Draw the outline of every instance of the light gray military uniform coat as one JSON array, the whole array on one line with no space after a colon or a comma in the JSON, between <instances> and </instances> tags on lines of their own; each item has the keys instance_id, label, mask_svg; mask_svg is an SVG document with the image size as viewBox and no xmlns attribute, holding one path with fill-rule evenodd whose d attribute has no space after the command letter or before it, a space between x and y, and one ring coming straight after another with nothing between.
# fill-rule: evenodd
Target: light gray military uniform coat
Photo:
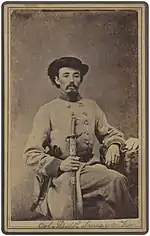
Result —
<instances>
[{"instance_id":1,"label":"light gray military uniform coat","mask_svg":"<svg viewBox=\"0 0 150 236\"><path fill-rule=\"evenodd\" d=\"M66 137L70 135L71 129L71 118L72 114L77 118L76 129L76 133L81 135L77 139L77 156L81 156L81 167L79 173L80 186L82 193L82 200L91 197L89 198L99 195L103 196L106 200L114 202L118 206L123 203L128 202L128 194L125 177L113 170L109 170L104 166L99 164L99 158L92 155L95 134L101 144L102 144L107 148L112 144L124 145L124 141L123 134L116 129L109 125L103 112L98 106L95 101L81 98L79 101L73 102L58 98L42 106L35 117L32 131L27 142L24 153L27 165L31 167L38 176L44 176L48 178L48 183L45 198L39 201L37 210L46 215L49 209L51 212L53 219L72 219L72 201L70 193L70 172L62 173L61 174L59 168L62 160L69 156L69 143ZM56 145L61 151L59 154L54 156L49 150ZM39 179L35 185L36 195L39 196ZM126 196L126 200L122 196Z\"/></svg>"}]
</instances>

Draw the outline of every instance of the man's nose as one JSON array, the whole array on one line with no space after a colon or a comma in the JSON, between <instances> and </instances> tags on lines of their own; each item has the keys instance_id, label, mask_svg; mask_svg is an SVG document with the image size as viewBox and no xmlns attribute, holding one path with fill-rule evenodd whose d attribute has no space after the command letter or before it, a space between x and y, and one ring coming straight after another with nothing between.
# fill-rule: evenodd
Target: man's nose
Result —
<instances>
[{"instance_id":1,"label":"man's nose","mask_svg":"<svg viewBox=\"0 0 150 236\"><path fill-rule=\"evenodd\" d=\"M70 82L74 82L74 78L71 74L70 77Z\"/></svg>"}]
</instances>

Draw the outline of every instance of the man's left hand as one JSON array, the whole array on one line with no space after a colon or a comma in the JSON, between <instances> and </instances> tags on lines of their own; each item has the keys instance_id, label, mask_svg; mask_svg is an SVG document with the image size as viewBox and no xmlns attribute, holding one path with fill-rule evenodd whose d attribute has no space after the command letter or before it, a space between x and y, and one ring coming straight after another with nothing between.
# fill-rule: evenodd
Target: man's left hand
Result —
<instances>
[{"instance_id":1,"label":"man's left hand","mask_svg":"<svg viewBox=\"0 0 150 236\"><path fill-rule=\"evenodd\" d=\"M117 165L119 163L120 157L120 153L119 146L115 144L112 144L108 149L106 155L106 160L105 164L108 166Z\"/></svg>"}]
</instances>

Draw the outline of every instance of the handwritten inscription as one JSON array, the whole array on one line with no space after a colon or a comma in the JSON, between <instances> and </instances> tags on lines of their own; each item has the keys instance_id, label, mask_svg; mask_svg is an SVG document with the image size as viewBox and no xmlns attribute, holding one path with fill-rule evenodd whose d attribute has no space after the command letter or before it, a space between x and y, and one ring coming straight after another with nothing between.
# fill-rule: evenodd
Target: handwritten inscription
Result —
<instances>
[{"instance_id":1,"label":"handwritten inscription","mask_svg":"<svg viewBox=\"0 0 150 236\"><path fill-rule=\"evenodd\" d=\"M38 228L43 229L47 229L62 228L60 229L68 228L72 229L73 228L77 229L80 228L90 228L88 229L97 228L131 228L135 227L135 224L127 220L122 220L119 222L110 222L110 221L106 223L97 222L87 221L67 221L67 222L63 220L57 220L59 221L42 222L39 223Z\"/></svg>"}]
</instances>

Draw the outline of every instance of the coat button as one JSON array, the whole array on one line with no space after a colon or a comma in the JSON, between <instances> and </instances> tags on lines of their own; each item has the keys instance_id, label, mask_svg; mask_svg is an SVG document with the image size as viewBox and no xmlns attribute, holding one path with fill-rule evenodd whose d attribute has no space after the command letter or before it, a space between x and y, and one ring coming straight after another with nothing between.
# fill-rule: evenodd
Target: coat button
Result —
<instances>
[{"instance_id":1,"label":"coat button","mask_svg":"<svg viewBox=\"0 0 150 236\"><path fill-rule=\"evenodd\" d=\"M81 102L79 102L79 107L84 107L84 104Z\"/></svg>"},{"instance_id":2,"label":"coat button","mask_svg":"<svg viewBox=\"0 0 150 236\"><path fill-rule=\"evenodd\" d=\"M89 135L89 132L85 131L84 130L84 134Z\"/></svg>"},{"instance_id":3,"label":"coat button","mask_svg":"<svg viewBox=\"0 0 150 236\"><path fill-rule=\"evenodd\" d=\"M87 125L88 125L88 120L85 120L84 124Z\"/></svg>"},{"instance_id":4,"label":"coat button","mask_svg":"<svg viewBox=\"0 0 150 236\"><path fill-rule=\"evenodd\" d=\"M84 140L85 145L86 144L89 144L89 141L88 140Z\"/></svg>"},{"instance_id":5,"label":"coat button","mask_svg":"<svg viewBox=\"0 0 150 236\"><path fill-rule=\"evenodd\" d=\"M83 112L83 115L88 116L88 113L87 112Z\"/></svg>"}]
</instances>

